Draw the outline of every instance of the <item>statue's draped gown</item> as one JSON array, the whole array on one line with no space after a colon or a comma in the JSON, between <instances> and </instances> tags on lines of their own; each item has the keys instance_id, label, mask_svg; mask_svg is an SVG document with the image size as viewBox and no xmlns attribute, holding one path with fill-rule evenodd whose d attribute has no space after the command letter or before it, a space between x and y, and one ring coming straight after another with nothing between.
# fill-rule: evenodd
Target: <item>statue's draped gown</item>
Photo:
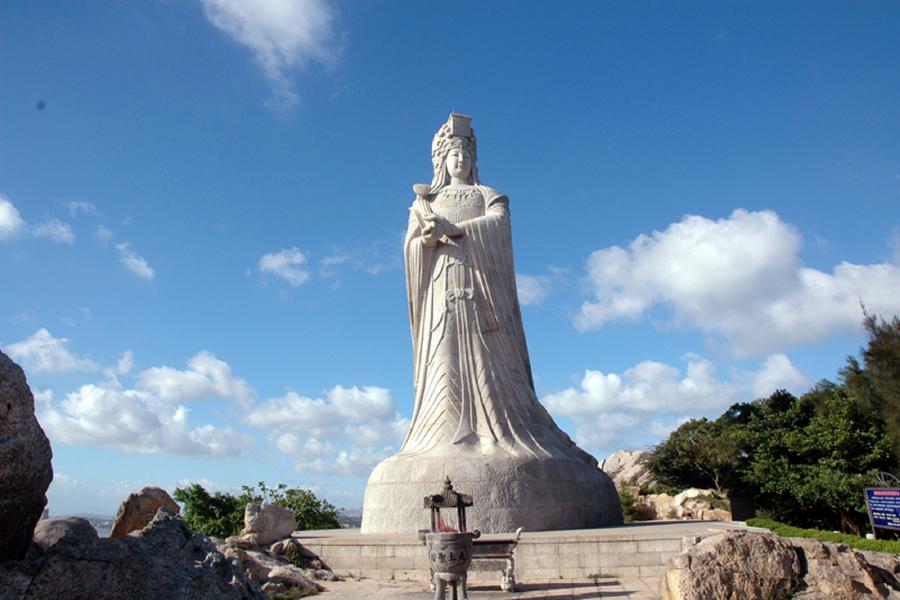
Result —
<instances>
[{"instance_id":1,"label":"statue's draped gown","mask_svg":"<svg viewBox=\"0 0 900 600\"><path fill-rule=\"evenodd\" d=\"M612 481L599 470L595 459L577 447L558 427L536 398L517 296L507 197L486 186L446 187L424 200L414 201L404 247L413 348L415 403L409 431L399 453L376 466L367 485L362 527L364 533L412 533L428 524L421 498L439 491L445 475L451 477L457 490L474 495L470 526L486 531L512 531L521 526L530 529L558 529L597 526L621 522L621 511ZM422 244L420 222L413 211L430 211L458 226L464 235L443 239L431 248Z\"/></svg>"},{"instance_id":2,"label":"statue's draped gown","mask_svg":"<svg viewBox=\"0 0 900 600\"><path fill-rule=\"evenodd\" d=\"M516 291L507 197L483 185L461 188L444 187L429 203L432 212L459 226L465 233L428 248L421 243L419 221L411 214L404 250L407 274L410 320L413 338L415 405L412 423L400 453L420 453L451 444L498 445L510 453L549 457L557 445L568 441L536 399Z\"/></svg>"}]
</instances>

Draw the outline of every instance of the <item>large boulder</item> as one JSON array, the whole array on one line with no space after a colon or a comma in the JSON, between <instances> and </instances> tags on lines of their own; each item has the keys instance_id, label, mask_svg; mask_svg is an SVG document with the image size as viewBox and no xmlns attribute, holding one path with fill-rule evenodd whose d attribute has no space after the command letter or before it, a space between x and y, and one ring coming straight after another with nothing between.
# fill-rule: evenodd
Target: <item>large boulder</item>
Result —
<instances>
[{"instance_id":1,"label":"large boulder","mask_svg":"<svg viewBox=\"0 0 900 600\"><path fill-rule=\"evenodd\" d=\"M662 586L663 600L778 600L790 598L792 591L798 587L802 575L801 564L797 554L788 541L776 535L742 531L730 531L725 533L708 537L669 560Z\"/></svg>"},{"instance_id":2,"label":"large boulder","mask_svg":"<svg viewBox=\"0 0 900 600\"><path fill-rule=\"evenodd\" d=\"M86 519L78 517L61 517L63 518L42 519L35 528L33 542L45 552L62 540L66 540L67 543L78 545L90 545L93 541L98 539L97 531Z\"/></svg>"},{"instance_id":3,"label":"large boulder","mask_svg":"<svg viewBox=\"0 0 900 600\"><path fill-rule=\"evenodd\" d=\"M862 598L895 599L900 598L900 585L894 571L897 565L897 555L891 555L872 553L868 555L855 551L843 544L824 543L817 540L801 538L789 538L791 544L798 549L806 568L806 573L799 593L796 597L806 600L854 600ZM890 570L883 568L890 565Z\"/></svg>"},{"instance_id":4,"label":"large boulder","mask_svg":"<svg viewBox=\"0 0 900 600\"><path fill-rule=\"evenodd\" d=\"M263 546L288 537L297 528L297 523L292 511L285 507L269 504L260 504L250 503L245 506L244 527L239 536L246 545L253 546Z\"/></svg>"},{"instance_id":5,"label":"large boulder","mask_svg":"<svg viewBox=\"0 0 900 600\"><path fill-rule=\"evenodd\" d=\"M22 369L7 356L0 351L0 560L22 559L30 546L35 526L40 519L47 502L46 493L53 476L51 464L52 455L49 441L34 416L34 399Z\"/></svg>"},{"instance_id":6,"label":"large boulder","mask_svg":"<svg viewBox=\"0 0 900 600\"><path fill-rule=\"evenodd\" d=\"M620 489L624 486L630 486L639 487L653 484L654 480L652 474L646 466L646 461L653 455L649 452L640 450L631 451L620 449L612 454L599 465L602 470L611 477L616 488Z\"/></svg>"},{"instance_id":7,"label":"large boulder","mask_svg":"<svg viewBox=\"0 0 900 600\"><path fill-rule=\"evenodd\" d=\"M159 511L153 521L139 533L118 539L90 538L71 531L79 527L76 522L42 553L25 560L0 562L0 595L5 600L177 600L268 600L257 584L251 581L215 548L208 537L192 533L177 515Z\"/></svg>"},{"instance_id":8,"label":"large boulder","mask_svg":"<svg viewBox=\"0 0 900 600\"><path fill-rule=\"evenodd\" d=\"M792 598L807 600L900 600L900 557L891 554L857 552L842 544L825 543L805 538L782 538L774 534L744 530L709 536L669 561L662 587L663 600L778 600Z\"/></svg>"},{"instance_id":9,"label":"large boulder","mask_svg":"<svg viewBox=\"0 0 900 600\"><path fill-rule=\"evenodd\" d=\"M121 538L131 532L141 530L149 524L160 509L176 514L180 512L180 508L164 489L156 487L145 487L137 493L131 493L119 507L113 522L110 538Z\"/></svg>"}]
</instances>

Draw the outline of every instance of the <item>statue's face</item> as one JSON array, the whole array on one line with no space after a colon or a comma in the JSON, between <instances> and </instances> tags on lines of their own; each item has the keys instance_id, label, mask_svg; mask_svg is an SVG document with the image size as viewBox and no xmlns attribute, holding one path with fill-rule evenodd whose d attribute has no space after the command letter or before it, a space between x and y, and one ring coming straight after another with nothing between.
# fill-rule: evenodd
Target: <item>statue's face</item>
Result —
<instances>
[{"instance_id":1,"label":"statue's face","mask_svg":"<svg viewBox=\"0 0 900 600\"><path fill-rule=\"evenodd\" d=\"M451 148L447 155L446 162L447 171L451 177L456 177L461 179L468 180L472 166L472 162L470 154L466 150L459 148Z\"/></svg>"}]
</instances>

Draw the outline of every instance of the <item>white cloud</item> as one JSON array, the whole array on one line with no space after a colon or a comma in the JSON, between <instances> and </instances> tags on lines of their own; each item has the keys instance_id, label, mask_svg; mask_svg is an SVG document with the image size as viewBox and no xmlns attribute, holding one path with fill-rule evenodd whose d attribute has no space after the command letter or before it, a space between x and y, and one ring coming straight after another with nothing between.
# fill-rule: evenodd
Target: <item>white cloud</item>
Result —
<instances>
[{"instance_id":1,"label":"white cloud","mask_svg":"<svg viewBox=\"0 0 900 600\"><path fill-rule=\"evenodd\" d=\"M271 274L285 280L293 287L297 287L309 280L310 272L300 267L307 261L305 256L296 246L275 252L264 254L260 259L258 265L261 272Z\"/></svg>"},{"instance_id":2,"label":"white cloud","mask_svg":"<svg viewBox=\"0 0 900 600\"><path fill-rule=\"evenodd\" d=\"M75 239L74 233L70 225L57 219L50 219L34 227L32 233L35 237L47 239L59 243L73 244Z\"/></svg>"},{"instance_id":3,"label":"white cloud","mask_svg":"<svg viewBox=\"0 0 900 600\"><path fill-rule=\"evenodd\" d=\"M26 369L38 373L42 372L51 373L81 370L86 371L97 371L98 365L90 359L78 357L68 350L68 338L55 338L46 328L41 328L25 340L11 344L7 348L7 352L15 359L24 365Z\"/></svg>"},{"instance_id":4,"label":"white cloud","mask_svg":"<svg viewBox=\"0 0 900 600\"><path fill-rule=\"evenodd\" d=\"M134 364L133 353L131 350L126 350L121 356L117 362L116 369L116 373L120 375L127 375L133 368Z\"/></svg>"},{"instance_id":5,"label":"white cloud","mask_svg":"<svg viewBox=\"0 0 900 600\"><path fill-rule=\"evenodd\" d=\"M612 320L642 318L655 306L669 308L677 324L694 327L726 342L733 354L746 356L785 349L792 345L822 340L838 329L859 329L861 322L860 299L874 313L890 314L900 311L900 265L887 263L864 265L841 262L830 274L801 266L798 256L801 238L797 231L771 211L749 212L738 208L727 218L714 221L698 216L688 216L664 230L638 236L625 248L615 246L594 252L587 261L587 279L595 298L583 304L574 322L579 330L599 329Z\"/></svg>"},{"instance_id":6,"label":"white cloud","mask_svg":"<svg viewBox=\"0 0 900 600\"><path fill-rule=\"evenodd\" d=\"M273 86L275 101L279 106L288 108L296 104L298 98L290 78L290 71L310 61L328 64L333 58L332 48L334 12L325 0L202 0L206 18L217 28L239 43L251 49L257 62Z\"/></svg>"},{"instance_id":7,"label":"white cloud","mask_svg":"<svg viewBox=\"0 0 900 600\"><path fill-rule=\"evenodd\" d=\"M537 276L527 275L516 273L516 282L519 302L523 305L532 305L539 304L549 295L551 282L549 277L543 276Z\"/></svg>"},{"instance_id":8,"label":"white cloud","mask_svg":"<svg viewBox=\"0 0 900 600\"><path fill-rule=\"evenodd\" d=\"M63 401L39 414L40 421L54 443L97 446L112 446L127 451L135 452L224 457L243 455L251 444L250 438L228 427L218 428L208 424L191 428L188 422L189 411L186 407L173 404L147 391L121 388L113 382L82 385L77 391L69 393Z\"/></svg>"},{"instance_id":9,"label":"white cloud","mask_svg":"<svg viewBox=\"0 0 900 600\"><path fill-rule=\"evenodd\" d=\"M390 391L384 388L366 386L361 389L356 386L348 388L338 385L327 392L327 399L314 399L302 396L292 391L282 397L269 399L262 405L249 412L247 419L250 424L261 427L275 427L285 430L301 432L331 430L349 424L356 424L391 417L394 413Z\"/></svg>"},{"instance_id":10,"label":"white cloud","mask_svg":"<svg viewBox=\"0 0 900 600\"><path fill-rule=\"evenodd\" d=\"M282 397L270 399L249 411L246 417L247 423L268 430L276 447L290 459L298 472L310 471L325 474L366 475L376 463L395 452L408 429L409 421L396 412L389 390L376 387L344 387L339 385L328 391L325 398L308 398L291 391Z\"/></svg>"},{"instance_id":11,"label":"white cloud","mask_svg":"<svg viewBox=\"0 0 900 600\"><path fill-rule=\"evenodd\" d=\"M655 361L644 361L624 371L622 375L591 370L586 370L579 391L572 388L546 395L542 401L552 413L567 416L581 416L614 411L627 407L629 411L678 413L691 410L700 412L728 405L737 398L735 389L715 377L714 367L710 361L696 356L689 356L686 372L683 376L677 368Z\"/></svg>"},{"instance_id":12,"label":"white cloud","mask_svg":"<svg viewBox=\"0 0 900 600\"><path fill-rule=\"evenodd\" d=\"M153 279L155 276L155 271L144 258L135 251L129 242L115 244L120 256L120 262L128 269L140 277L146 279Z\"/></svg>"},{"instance_id":13,"label":"white cloud","mask_svg":"<svg viewBox=\"0 0 900 600\"><path fill-rule=\"evenodd\" d=\"M254 394L252 389L245 380L234 376L229 365L208 351L202 351L189 360L187 369L182 371L166 366L148 368L137 375L137 387L150 393L165 402L181 402L211 397L234 399L247 405L252 399Z\"/></svg>"},{"instance_id":14,"label":"white cloud","mask_svg":"<svg viewBox=\"0 0 900 600\"><path fill-rule=\"evenodd\" d=\"M783 354L775 354L767 357L761 370L752 377L751 389L754 398L766 398L778 389L801 390L810 386L811 380Z\"/></svg>"},{"instance_id":15,"label":"white cloud","mask_svg":"<svg viewBox=\"0 0 900 600\"><path fill-rule=\"evenodd\" d=\"M652 361L643 361L620 374L586 370L579 388L569 388L545 395L541 400L555 418L568 417L576 423L576 440L587 448L608 451L640 436L664 437L669 431L688 418L712 414L717 415L732 404L770 395L779 388L800 393L810 385L810 380L784 355L768 356L757 372L732 370L729 380L717 378L713 362L695 355L687 355L685 373L668 364Z\"/></svg>"},{"instance_id":16,"label":"white cloud","mask_svg":"<svg viewBox=\"0 0 900 600\"><path fill-rule=\"evenodd\" d=\"M96 208L92 203L84 201L69 201L65 205L71 217L76 217L79 213L86 214L91 214L96 212Z\"/></svg>"},{"instance_id":17,"label":"white cloud","mask_svg":"<svg viewBox=\"0 0 900 600\"><path fill-rule=\"evenodd\" d=\"M24 226L24 222L17 209L8 198L0 194L0 240L9 239L18 233Z\"/></svg>"}]
</instances>

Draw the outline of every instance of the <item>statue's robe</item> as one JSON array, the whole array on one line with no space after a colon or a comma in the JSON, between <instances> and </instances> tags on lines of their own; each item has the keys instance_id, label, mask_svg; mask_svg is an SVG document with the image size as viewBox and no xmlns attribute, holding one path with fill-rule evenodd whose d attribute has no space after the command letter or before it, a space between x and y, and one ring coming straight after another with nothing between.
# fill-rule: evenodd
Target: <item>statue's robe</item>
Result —
<instances>
[{"instance_id":1,"label":"statue's robe","mask_svg":"<svg viewBox=\"0 0 900 600\"><path fill-rule=\"evenodd\" d=\"M495 444L510 453L549 457L560 445L574 447L568 437L561 432L536 398L516 288L507 197L484 185L467 188L446 188L428 199L428 210L417 200L412 206L404 248L413 346L415 403L412 422L400 453L428 452L450 444L489 446ZM420 222L414 213L429 210L460 227L464 235L444 239L430 248L422 244Z\"/></svg>"}]
</instances>

